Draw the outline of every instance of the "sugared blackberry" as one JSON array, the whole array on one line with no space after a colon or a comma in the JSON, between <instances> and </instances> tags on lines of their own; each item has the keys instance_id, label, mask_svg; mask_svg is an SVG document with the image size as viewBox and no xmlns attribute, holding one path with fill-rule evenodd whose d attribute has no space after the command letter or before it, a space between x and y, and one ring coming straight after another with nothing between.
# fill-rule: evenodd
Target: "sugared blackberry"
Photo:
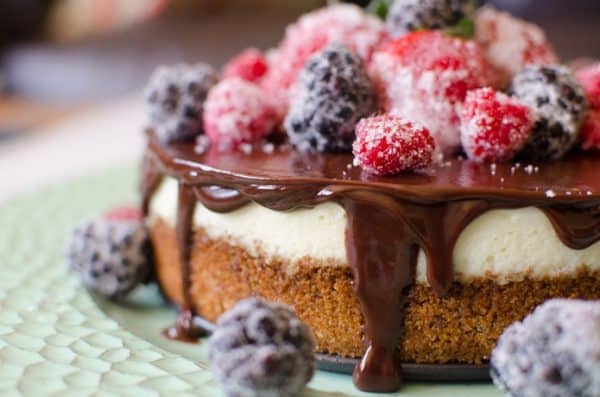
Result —
<instances>
[{"instance_id":1,"label":"sugared blackberry","mask_svg":"<svg viewBox=\"0 0 600 397\"><path fill-rule=\"evenodd\" d=\"M151 273L150 254L148 235L140 220L99 218L75 228L72 232L68 242L67 251L67 260L72 271L79 277L86 287L108 298L117 299L121 298L141 283L147 281Z\"/></svg>"},{"instance_id":2,"label":"sugared blackberry","mask_svg":"<svg viewBox=\"0 0 600 397\"><path fill-rule=\"evenodd\" d=\"M585 116L587 105L583 89L577 82L568 68L561 66L530 66L514 76L509 87L509 92L527 105L531 107L534 113L534 126L532 135L519 157L529 160L553 160L561 158L571 150L578 140L582 124Z\"/></svg>"},{"instance_id":3,"label":"sugared blackberry","mask_svg":"<svg viewBox=\"0 0 600 397\"><path fill-rule=\"evenodd\" d=\"M282 304L270 304L259 298L249 298L240 302L218 320L217 327L210 340L210 357L214 375L228 397L282 397L295 396L312 377L315 369L314 344L309 328L298 319L291 308Z\"/></svg>"},{"instance_id":4,"label":"sugared blackberry","mask_svg":"<svg viewBox=\"0 0 600 397\"><path fill-rule=\"evenodd\" d=\"M309 59L300 75L284 125L291 142L301 151L336 152L350 150L354 139L354 128L359 119L369 115L375 111L374 91L361 59L342 44L333 44Z\"/></svg>"},{"instance_id":5,"label":"sugared blackberry","mask_svg":"<svg viewBox=\"0 0 600 397\"><path fill-rule=\"evenodd\" d=\"M472 0L395 0L389 9L386 20L387 29L393 37L400 37L412 31L421 30L431 30L440 29L457 24L461 19L472 16L474 9Z\"/></svg>"},{"instance_id":6,"label":"sugared blackberry","mask_svg":"<svg viewBox=\"0 0 600 397\"><path fill-rule=\"evenodd\" d=\"M600 396L600 329L600 303L596 302L556 299L547 302L538 308L522 322L517 322L505 330L491 356L491 374L495 384L509 396L516 397L562 397L569 396L592 397Z\"/></svg>"},{"instance_id":7,"label":"sugared blackberry","mask_svg":"<svg viewBox=\"0 0 600 397\"><path fill-rule=\"evenodd\" d=\"M193 65L179 64L172 66L164 66L157 68L151 77L146 89L146 99L148 106L151 125L162 142L190 141L203 132L203 111L205 99L210 88L218 82L217 74L211 66L203 63Z\"/></svg>"}]
</instances>

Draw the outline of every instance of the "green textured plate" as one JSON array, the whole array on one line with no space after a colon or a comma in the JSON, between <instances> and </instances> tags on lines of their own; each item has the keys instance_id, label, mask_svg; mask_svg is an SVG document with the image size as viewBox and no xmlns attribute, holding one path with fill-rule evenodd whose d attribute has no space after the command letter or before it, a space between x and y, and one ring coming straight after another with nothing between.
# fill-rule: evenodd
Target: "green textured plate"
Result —
<instances>
[{"instance_id":1,"label":"green textured plate","mask_svg":"<svg viewBox=\"0 0 600 397\"><path fill-rule=\"evenodd\" d=\"M47 396L78 396L95 395L152 396L173 395L220 396L208 368L205 342L193 345L170 341L160 337L160 331L174 320L174 312L159 300L155 289L148 287L138 290L125 305L118 305L90 295L68 274L62 255L65 236L74 225L113 205L135 200L135 168L129 167L111 170L12 199L0 205L0 395ZM489 397L502 395L490 384L410 384L396 396L459 397ZM306 390L303 396L320 397L364 396L371 395L356 391L349 376L319 371Z\"/></svg>"}]
</instances>

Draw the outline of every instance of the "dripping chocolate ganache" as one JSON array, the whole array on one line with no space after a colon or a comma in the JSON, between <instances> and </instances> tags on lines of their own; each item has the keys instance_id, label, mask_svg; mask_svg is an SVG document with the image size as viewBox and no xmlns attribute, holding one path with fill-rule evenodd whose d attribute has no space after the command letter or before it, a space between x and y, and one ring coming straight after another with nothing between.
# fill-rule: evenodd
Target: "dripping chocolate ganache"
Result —
<instances>
[{"instance_id":1,"label":"dripping chocolate ganache","mask_svg":"<svg viewBox=\"0 0 600 397\"><path fill-rule=\"evenodd\" d=\"M328 353L363 357L354 372L355 381L362 389L393 390L401 383L400 361L435 363L485 363L496 339L504 327L518 319L550 296L600 298L600 249L595 244L600 238L600 181L594 170L600 169L600 157L578 153L561 161L536 165L506 164L491 165L456 159L416 172L388 177L374 177L353 166L350 154L303 154L285 147L268 153L258 149L249 153L211 149L198 155L192 143L162 144L150 133L144 168L144 209L152 231L159 279L167 296L179 305L184 316L200 315L212 321L243 295L261 295L292 304L313 328L320 350ZM194 211L201 207L217 216L225 217L254 204L285 215L331 203L341 207L345 215L345 263L330 264L319 258L312 261L310 256L298 259L297 270L285 269L286 259L260 250L251 249L233 236L215 237L204 225L195 223ZM544 273L530 269L545 263L524 263L511 274L493 274L484 262L480 265L487 270L475 276L456 278L453 257L456 243L464 229L483 215L500 209L499 217L511 217L510 211L536 208L541 211L561 244L578 264ZM166 180L177 184L173 219L161 212L157 201ZM347 324L327 320L331 306L348 316ZM425 255L424 278L417 279L419 250ZM197 335L191 321L180 321L181 331ZM517 227L539 233L537 226L526 224L528 217ZM264 228L277 227L285 231L285 225L263 224ZM298 238L293 227L287 231L290 239ZM325 336L344 334L339 342ZM332 299L319 309L323 296Z\"/></svg>"}]
</instances>

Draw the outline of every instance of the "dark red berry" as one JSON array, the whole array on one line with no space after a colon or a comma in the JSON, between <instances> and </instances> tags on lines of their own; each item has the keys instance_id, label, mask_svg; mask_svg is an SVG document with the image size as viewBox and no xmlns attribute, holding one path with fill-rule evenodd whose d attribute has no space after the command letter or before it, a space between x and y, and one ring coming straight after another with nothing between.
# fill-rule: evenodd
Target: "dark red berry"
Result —
<instances>
[{"instance_id":1,"label":"dark red berry","mask_svg":"<svg viewBox=\"0 0 600 397\"><path fill-rule=\"evenodd\" d=\"M247 81L254 82L258 82L267 74L268 68L268 64L262 53L258 50L254 48L248 48L232 59L223 67L222 78L239 77Z\"/></svg>"},{"instance_id":2,"label":"dark red berry","mask_svg":"<svg viewBox=\"0 0 600 397\"><path fill-rule=\"evenodd\" d=\"M483 88L468 93L461 115L461 140L464 151L470 159L480 162L499 162L511 160L524 146L531 135L533 124L533 116L529 107L523 104L517 99L509 97L503 93L497 92L490 88Z\"/></svg>"},{"instance_id":3,"label":"dark red berry","mask_svg":"<svg viewBox=\"0 0 600 397\"><path fill-rule=\"evenodd\" d=\"M124 206L115 207L110 209L105 213L104 217L109 220L128 220L132 221L141 220L142 216L141 210L138 206L134 206L122 205Z\"/></svg>"}]
</instances>

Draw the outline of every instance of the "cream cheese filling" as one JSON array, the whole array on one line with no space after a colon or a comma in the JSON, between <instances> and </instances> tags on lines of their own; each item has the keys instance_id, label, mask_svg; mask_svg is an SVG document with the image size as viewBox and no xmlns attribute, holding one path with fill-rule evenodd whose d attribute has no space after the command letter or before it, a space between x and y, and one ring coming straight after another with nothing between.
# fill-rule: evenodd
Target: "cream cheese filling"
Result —
<instances>
[{"instance_id":1,"label":"cream cheese filling","mask_svg":"<svg viewBox=\"0 0 600 397\"><path fill-rule=\"evenodd\" d=\"M579 270L600 271L600 241L585 250L574 250L564 245L557 236L550 222L542 211L533 207L517 209L488 211L469 224L459 237L452 253L456 280L464 282L479 278L491 279L501 284L526 278L535 279L575 275ZM226 213L218 213L210 210L198 203L194 215L194 225L204 229L209 238L226 240L247 250L254 255L260 254L285 259L289 264L288 272L293 274L302 258L308 257L316 259L330 266L347 266L345 244L346 213L342 207L335 203L324 203L311 208L283 212L271 210L254 203L248 204L239 209ZM176 179L164 178L150 202L149 222L161 219L174 227L176 217L178 188ZM426 257L422 250L419 255L417 267L417 281L426 283Z\"/></svg>"}]
</instances>

